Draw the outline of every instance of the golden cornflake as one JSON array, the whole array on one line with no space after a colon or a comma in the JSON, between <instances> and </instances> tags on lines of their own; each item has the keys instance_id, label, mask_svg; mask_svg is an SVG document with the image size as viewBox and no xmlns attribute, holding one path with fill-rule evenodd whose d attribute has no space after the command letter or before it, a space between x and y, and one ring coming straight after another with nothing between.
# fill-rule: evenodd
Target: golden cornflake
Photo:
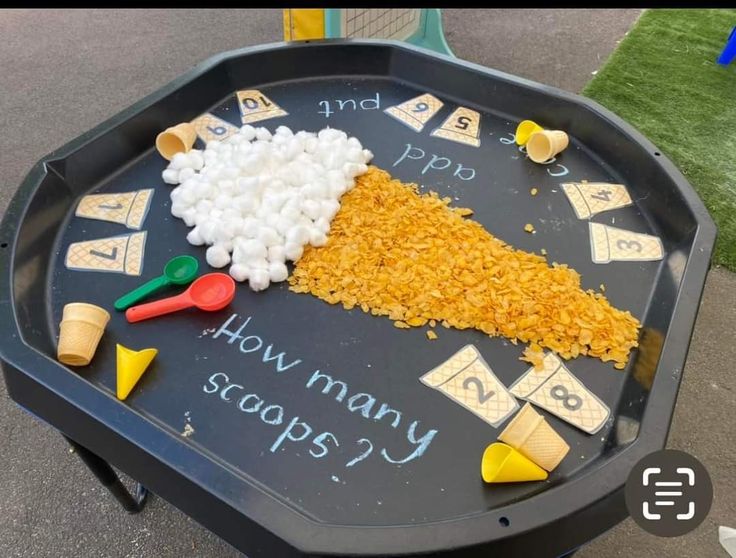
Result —
<instances>
[{"instance_id":1,"label":"golden cornflake","mask_svg":"<svg viewBox=\"0 0 736 558\"><path fill-rule=\"evenodd\" d=\"M427 338L430 340L436 340L438 337L436 333L432 330L428 330L426 333Z\"/></svg>"},{"instance_id":2,"label":"golden cornflake","mask_svg":"<svg viewBox=\"0 0 736 558\"><path fill-rule=\"evenodd\" d=\"M532 188L530 191L531 196L536 196L538 192L538 189L536 188Z\"/></svg>"},{"instance_id":3,"label":"golden cornflake","mask_svg":"<svg viewBox=\"0 0 736 558\"><path fill-rule=\"evenodd\" d=\"M534 233L535 231L535 230L532 224L528 223L524 226L524 230L529 233Z\"/></svg>"},{"instance_id":4,"label":"golden cornflake","mask_svg":"<svg viewBox=\"0 0 736 558\"><path fill-rule=\"evenodd\" d=\"M581 290L579 273L563 264L548 264L543 256L517 250L492 235L478 223L463 216L435 193L421 195L414 184L403 184L378 168L371 168L356 180L356 186L342 197L340 210L333 220L327 244L321 248L306 247L289 280L291 291L310 293L325 301L370 308L371 314L388 316L398 328L418 327L433 319L445 327L480 330L491 336L505 336L514 344L518 341L531 344L527 357L532 362L544 348L566 359L587 355L613 362L618 368L625 366L631 348L637 346L639 323L630 313L613 308L603 294Z\"/></svg>"}]
</instances>

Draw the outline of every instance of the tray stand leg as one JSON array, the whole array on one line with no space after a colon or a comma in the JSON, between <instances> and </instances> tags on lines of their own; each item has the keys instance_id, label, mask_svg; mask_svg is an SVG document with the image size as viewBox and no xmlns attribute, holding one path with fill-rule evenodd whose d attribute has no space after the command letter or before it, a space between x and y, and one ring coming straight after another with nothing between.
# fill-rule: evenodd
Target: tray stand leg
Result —
<instances>
[{"instance_id":1,"label":"tray stand leg","mask_svg":"<svg viewBox=\"0 0 736 558\"><path fill-rule=\"evenodd\" d=\"M118 501L127 512L132 513L137 513L143 510L146 503L148 494L148 490L139 483L136 483L136 494L132 496L122 483L110 464L97 455L68 437L64 436L65 438L88 468Z\"/></svg>"}]
</instances>

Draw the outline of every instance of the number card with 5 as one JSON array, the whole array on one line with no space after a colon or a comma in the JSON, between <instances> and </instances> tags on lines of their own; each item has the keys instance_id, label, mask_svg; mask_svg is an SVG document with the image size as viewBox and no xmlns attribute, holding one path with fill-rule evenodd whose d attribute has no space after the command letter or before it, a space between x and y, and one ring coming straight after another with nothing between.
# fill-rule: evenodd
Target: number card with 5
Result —
<instances>
[{"instance_id":1,"label":"number card with 5","mask_svg":"<svg viewBox=\"0 0 736 558\"><path fill-rule=\"evenodd\" d=\"M604 425L610 415L610 409L598 398L591 392L573 375L556 355L549 353L544 358L542 371L536 371L533 366L510 387L511 393L517 397L533 403L589 434L594 434Z\"/></svg>"},{"instance_id":2,"label":"number card with 5","mask_svg":"<svg viewBox=\"0 0 736 558\"><path fill-rule=\"evenodd\" d=\"M496 376L474 347L470 345L460 350L447 361L420 378L423 383L441 392L494 427L499 425L519 407L518 403Z\"/></svg>"}]
</instances>

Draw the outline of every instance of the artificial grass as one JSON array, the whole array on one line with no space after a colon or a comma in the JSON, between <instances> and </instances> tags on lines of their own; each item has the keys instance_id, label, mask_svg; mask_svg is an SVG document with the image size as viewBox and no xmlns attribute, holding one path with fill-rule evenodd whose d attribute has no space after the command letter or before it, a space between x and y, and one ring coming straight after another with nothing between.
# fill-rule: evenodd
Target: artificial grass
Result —
<instances>
[{"instance_id":1,"label":"artificial grass","mask_svg":"<svg viewBox=\"0 0 736 558\"><path fill-rule=\"evenodd\" d=\"M646 11L597 75L584 89L583 94L597 101L635 126L662 150L679 168L698 192L718 226L719 232L714 261L736 272L736 61L726 68L714 62L725 44L730 31L736 24L736 10L657 10Z\"/></svg>"}]
</instances>

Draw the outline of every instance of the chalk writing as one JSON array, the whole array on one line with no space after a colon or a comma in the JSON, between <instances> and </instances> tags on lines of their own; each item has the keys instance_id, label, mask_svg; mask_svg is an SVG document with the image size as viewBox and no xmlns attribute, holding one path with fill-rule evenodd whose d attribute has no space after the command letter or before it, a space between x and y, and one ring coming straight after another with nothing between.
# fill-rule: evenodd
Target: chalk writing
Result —
<instances>
[{"instance_id":1,"label":"chalk writing","mask_svg":"<svg viewBox=\"0 0 736 558\"><path fill-rule=\"evenodd\" d=\"M449 168L453 163L449 158L440 156L433 153L419 174L424 175L430 170L439 171L443 171ZM407 160L423 160L426 156L426 152L422 149L411 144L407 143L403 154L396 160L392 166L395 167ZM475 169L461 165L463 164L456 164L455 170L451 172L453 176L464 181L468 181L474 179L476 175Z\"/></svg>"},{"instance_id":2,"label":"chalk writing","mask_svg":"<svg viewBox=\"0 0 736 558\"><path fill-rule=\"evenodd\" d=\"M320 109L318 113L328 118L336 112L342 112L347 110L351 111L380 110L380 95L377 91L374 96L360 100L352 99L341 100L336 98L331 106L331 101L327 100L322 100L318 102Z\"/></svg>"}]
</instances>

